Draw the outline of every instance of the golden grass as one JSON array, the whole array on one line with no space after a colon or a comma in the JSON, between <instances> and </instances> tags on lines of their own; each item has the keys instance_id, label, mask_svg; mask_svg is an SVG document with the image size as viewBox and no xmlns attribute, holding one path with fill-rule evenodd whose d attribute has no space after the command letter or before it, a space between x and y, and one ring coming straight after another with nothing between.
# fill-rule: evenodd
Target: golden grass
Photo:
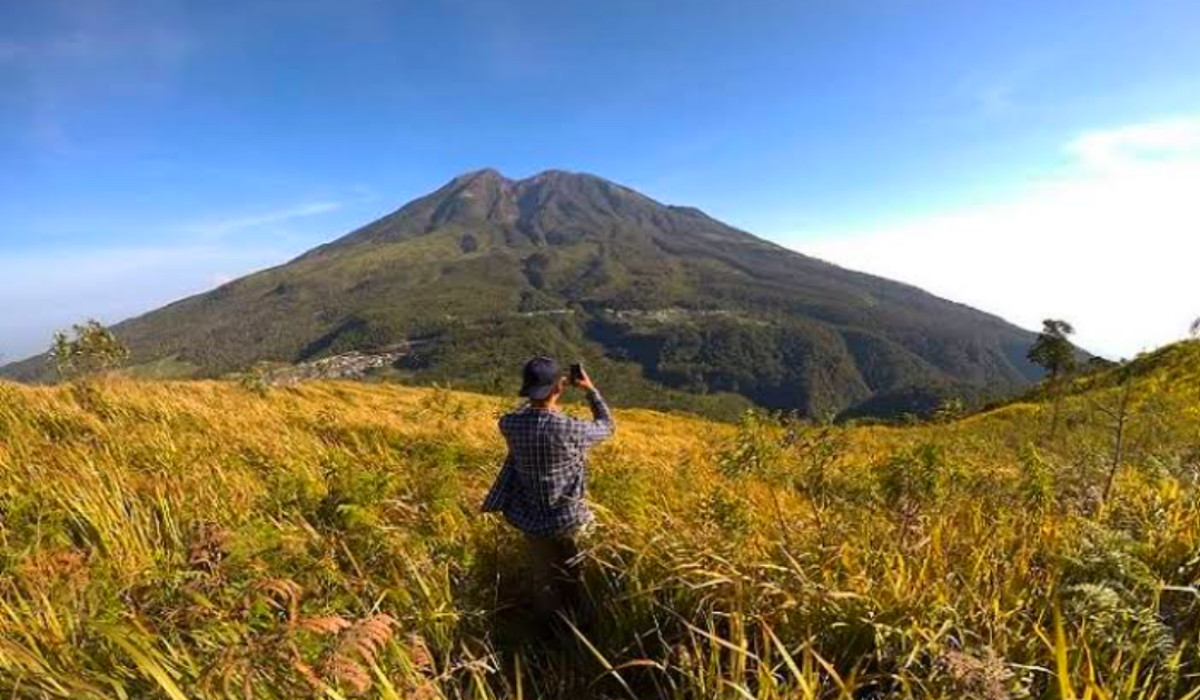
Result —
<instances>
[{"instance_id":1,"label":"golden grass","mask_svg":"<svg viewBox=\"0 0 1200 700\"><path fill-rule=\"evenodd\" d=\"M589 544L587 587L598 614L591 623L547 639L524 623L521 541L506 525L476 509L503 456L494 421L512 402L445 390L328 382L256 393L232 383L103 380L46 389L0 383L0 688L8 697L66 697L737 698L1186 698L1200 685L1200 503L1200 402L1187 354L1138 379L1125 450L1110 501L1098 499L1112 461L1113 430L1100 407L1113 404L1114 386L1067 399L1062 436L1047 443L1047 409L1022 403L946 425L841 428L749 416L738 427L639 410L618 411L618 436L592 456L592 492L602 525Z\"/></svg>"}]
</instances>

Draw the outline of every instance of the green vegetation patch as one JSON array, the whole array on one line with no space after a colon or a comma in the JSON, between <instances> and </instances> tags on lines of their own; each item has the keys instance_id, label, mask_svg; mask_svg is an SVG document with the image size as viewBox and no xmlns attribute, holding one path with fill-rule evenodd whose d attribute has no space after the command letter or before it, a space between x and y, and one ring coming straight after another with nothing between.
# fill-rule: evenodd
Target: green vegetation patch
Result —
<instances>
[{"instance_id":1,"label":"green vegetation patch","mask_svg":"<svg viewBox=\"0 0 1200 700\"><path fill-rule=\"evenodd\" d=\"M228 382L152 382L110 378L43 389L0 384L0 688L11 697L107 697L666 698L1186 698L1196 687L1200 625L1200 411L1195 392L1195 344L1156 357L1129 382L1092 378L1093 389L1067 394L1058 409L1035 401L909 427L837 425L760 412L744 412L735 425L643 410L617 410L618 435L591 456L591 493L600 521L585 543L587 598L598 613L577 629L537 630L528 623L528 567L520 535L477 508L504 455L494 423L511 401L446 389L329 382L253 391ZM1112 413L1124 405L1121 447Z\"/></svg>"}]
</instances>

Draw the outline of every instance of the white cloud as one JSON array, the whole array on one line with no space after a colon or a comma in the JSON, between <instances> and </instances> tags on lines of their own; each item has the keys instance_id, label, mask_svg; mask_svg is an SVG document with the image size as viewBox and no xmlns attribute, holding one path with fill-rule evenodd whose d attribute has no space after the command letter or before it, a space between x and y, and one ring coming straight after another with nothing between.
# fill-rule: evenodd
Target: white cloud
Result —
<instances>
[{"instance_id":1,"label":"white cloud","mask_svg":"<svg viewBox=\"0 0 1200 700\"><path fill-rule=\"evenodd\" d=\"M1077 157L1084 166L1100 171L1125 170L1142 166L1148 163L1155 165L1163 161L1172 161L1190 157L1200 158L1200 119L1178 119L1169 121L1133 125L1110 129L1086 132L1073 140L1067 145L1067 151Z\"/></svg>"},{"instance_id":2,"label":"white cloud","mask_svg":"<svg viewBox=\"0 0 1200 700\"><path fill-rule=\"evenodd\" d=\"M1021 196L1002 204L947 213L878 230L818 238L803 251L845 266L916 284L940 295L996 313L1033 330L1047 317L1065 318L1077 326L1079 342L1095 352L1126 357L1183 337L1200 308L1200 119L1178 119L1085 132L1063 146L1071 165L1062 177L1031 184Z\"/></svg>"},{"instance_id":3,"label":"white cloud","mask_svg":"<svg viewBox=\"0 0 1200 700\"><path fill-rule=\"evenodd\" d=\"M0 364L38 352L48 346L52 332L91 317L109 324L218 285L220 277L245 274L290 257L298 251L226 246L181 245L165 247L135 247L98 249L76 248L27 254L7 254L0 258L0 357Z\"/></svg>"},{"instance_id":4,"label":"white cloud","mask_svg":"<svg viewBox=\"0 0 1200 700\"><path fill-rule=\"evenodd\" d=\"M219 236L242 230L327 213L341 208L341 202L321 201L298 205L251 215L233 217L188 224L181 228L186 233L208 236Z\"/></svg>"},{"instance_id":5,"label":"white cloud","mask_svg":"<svg viewBox=\"0 0 1200 700\"><path fill-rule=\"evenodd\" d=\"M9 360L44 349L53 331L88 318L112 323L181 298L210 289L255 270L287 260L313 245L312 237L280 228L278 224L339 210L342 205L336 201L313 201L247 215L224 217L161 227L174 233L174 243L162 246L119 246L76 247L0 255L0 355ZM257 228L253 236L239 236L234 243L229 235ZM246 245L246 238L270 242L264 245Z\"/></svg>"}]
</instances>

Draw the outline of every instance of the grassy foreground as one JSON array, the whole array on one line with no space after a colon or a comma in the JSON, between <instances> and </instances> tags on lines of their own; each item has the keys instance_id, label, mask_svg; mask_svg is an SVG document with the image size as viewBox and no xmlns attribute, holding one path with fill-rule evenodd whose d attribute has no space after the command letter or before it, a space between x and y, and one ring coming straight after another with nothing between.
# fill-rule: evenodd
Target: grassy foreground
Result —
<instances>
[{"instance_id":1,"label":"grassy foreground","mask_svg":"<svg viewBox=\"0 0 1200 700\"><path fill-rule=\"evenodd\" d=\"M494 421L509 405L497 399L441 390L326 382L258 393L232 383L103 381L43 389L0 383L0 692L14 698L262 697L503 698L1196 698L1200 682L1200 347L1179 345L1145 361L1131 383L1118 473L1105 500L1123 386L1099 380L1064 401L1058 434L1050 438L1051 405L1019 403L956 422L915 427L827 427L747 416L738 427L643 411L618 411L618 436L592 457L592 492L602 524L590 541L587 588L600 614L589 627L552 638L531 634L522 616L522 541L507 527L476 509L503 456Z\"/></svg>"}]
</instances>

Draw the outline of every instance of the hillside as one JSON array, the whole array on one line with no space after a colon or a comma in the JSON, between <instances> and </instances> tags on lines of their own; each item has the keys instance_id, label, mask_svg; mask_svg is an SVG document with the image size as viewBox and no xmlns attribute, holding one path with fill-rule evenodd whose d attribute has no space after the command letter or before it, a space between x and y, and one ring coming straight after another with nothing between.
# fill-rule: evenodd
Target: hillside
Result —
<instances>
[{"instance_id":1,"label":"hillside","mask_svg":"<svg viewBox=\"0 0 1200 700\"><path fill-rule=\"evenodd\" d=\"M1191 699L1198 697L1200 614L1200 343L1178 345L1136 363L1122 458L1111 494L1101 503L1114 446L1114 426L1105 411L1119 396L1112 381L1066 399L1060 438L1047 440L1048 407L1022 402L952 423L909 427L830 427L747 416L736 426L642 410L618 410L618 436L593 455L590 479L601 522L586 556L589 597L605 613L586 630L544 640L523 626L522 542L510 529L476 508L503 455L494 425L507 400L437 389L327 381L258 393L235 383L104 381L43 388L0 382L0 690L15 698L187 697L608 698L1094 698Z\"/></svg>"},{"instance_id":2,"label":"hillside","mask_svg":"<svg viewBox=\"0 0 1200 700\"><path fill-rule=\"evenodd\" d=\"M999 319L897 283L845 270L788 250L721 223L692 208L666 205L594 176L553 171L515 182L489 169L462 176L373 223L291 261L117 325L116 330L141 365L179 376L214 377L264 361L298 362L356 350L406 351L388 375L419 383L439 382L482 391L509 393L519 359L539 351L583 360L607 376L613 398L645 406L682 407L716 416L733 417L749 403L813 415L835 413L897 413L930 403L930 396L959 395L972 400L1013 393L1041 375L1024 358L1033 336ZM5 369L7 376L25 380L46 378L45 360L36 358Z\"/></svg>"}]
</instances>

